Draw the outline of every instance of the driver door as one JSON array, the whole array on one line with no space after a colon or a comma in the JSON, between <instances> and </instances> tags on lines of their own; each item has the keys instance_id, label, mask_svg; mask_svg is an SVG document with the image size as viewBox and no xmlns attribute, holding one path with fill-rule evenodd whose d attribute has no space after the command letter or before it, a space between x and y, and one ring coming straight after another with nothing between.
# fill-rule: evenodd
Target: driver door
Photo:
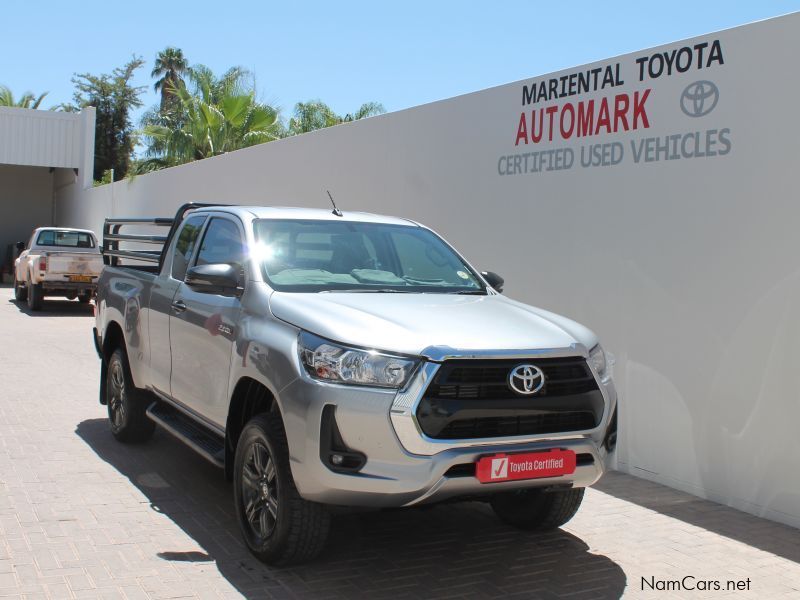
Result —
<instances>
[{"instance_id":1,"label":"driver door","mask_svg":"<svg viewBox=\"0 0 800 600\"><path fill-rule=\"evenodd\" d=\"M173 301L169 324L172 369L171 378L171 391L173 398L219 428L225 428L228 405L228 384L234 343L241 310L240 295L227 295L196 291L182 281L178 286ZM241 224L226 216L213 216L207 226L192 266L224 263L242 266L244 262L244 238Z\"/></svg>"},{"instance_id":2,"label":"driver door","mask_svg":"<svg viewBox=\"0 0 800 600\"><path fill-rule=\"evenodd\" d=\"M162 277L155 278L151 291L148 312L148 326L150 345L151 382L154 388L162 394L171 396L170 383L172 366L170 346L169 323L172 312L172 303L196 250L200 234L207 217L203 215L195 215L188 218L183 224L173 245L171 266L168 272L165 267Z\"/></svg>"}]
</instances>

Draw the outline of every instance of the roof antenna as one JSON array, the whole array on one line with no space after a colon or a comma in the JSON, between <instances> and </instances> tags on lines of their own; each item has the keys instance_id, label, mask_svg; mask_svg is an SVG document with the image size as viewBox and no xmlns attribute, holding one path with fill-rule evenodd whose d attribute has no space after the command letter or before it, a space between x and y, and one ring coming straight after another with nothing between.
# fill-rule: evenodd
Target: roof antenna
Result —
<instances>
[{"instance_id":1,"label":"roof antenna","mask_svg":"<svg viewBox=\"0 0 800 600\"><path fill-rule=\"evenodd\" d=\"M343 213L337 208L335 203L329 190L326 190L327 193L330 199L333 206L332 214L336 216L341 217L343 216Z\"/></svg>"}]
</instances>

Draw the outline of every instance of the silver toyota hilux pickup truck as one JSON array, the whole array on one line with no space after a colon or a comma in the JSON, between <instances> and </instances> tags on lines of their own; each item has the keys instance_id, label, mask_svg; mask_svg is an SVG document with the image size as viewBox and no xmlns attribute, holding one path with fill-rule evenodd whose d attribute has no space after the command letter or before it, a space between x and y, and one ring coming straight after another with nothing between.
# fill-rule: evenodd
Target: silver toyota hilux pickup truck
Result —
<instances>
[{"instance_id":1,"label":"silver toyota hilux pickup truck","mask_svg":"<svg viewBox=\"0 0 800 600\"><path fill-rule=\"evenodd\" d=\"M102 363L100 401L107 405L111 431L122 443L147 441L157 423L222 469L233 484L235 506L244 539L257 558L276 565L302 561L315 557L325 544L333 506L404 507L444 501L487 501L502 521L527 530L558 528L575 515L585 492L607 469L616 444L617 398L611 375L611 362L590 330L564 317L501 296L503 280L495 273L478 271L431 229L410 220L359 213L308 209L185 205L173 219L108 219L102 244L106 265L98 282L95 342ZM167 235L152 233L157 227L169 227Z\"/></svg>"}]
</instances>

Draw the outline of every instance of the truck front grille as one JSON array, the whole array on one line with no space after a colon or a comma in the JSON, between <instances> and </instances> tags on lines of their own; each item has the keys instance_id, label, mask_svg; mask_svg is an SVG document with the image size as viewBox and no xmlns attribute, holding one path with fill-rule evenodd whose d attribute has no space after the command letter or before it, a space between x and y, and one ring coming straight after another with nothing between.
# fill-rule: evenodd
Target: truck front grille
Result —
<instances>
[{"instance_id":1,"label":"truck front grille","mask_svg":"<svg viewBox=\"0 0 800 600\"><path fill-rule=\"evenodd\" d=\"M580 357L488 360L458 359L445 361L424 394L416 413L419 424L425 434L434 439L465 439L560 433L592 429L599 424L603 410L603 397L585 360ZM519 396L507 384L509 372L520 364L534 364L544 372L545 382L541 390L532 396Z\"/></svg>"}]
</instances>

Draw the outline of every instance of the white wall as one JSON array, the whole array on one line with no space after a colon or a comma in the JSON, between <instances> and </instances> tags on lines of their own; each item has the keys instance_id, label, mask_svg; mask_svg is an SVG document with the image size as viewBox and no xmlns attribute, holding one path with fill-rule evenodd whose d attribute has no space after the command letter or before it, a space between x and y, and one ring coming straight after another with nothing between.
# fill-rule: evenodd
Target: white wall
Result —
<instances>
[{"instance_id":1,"label":"white wall","mask_svg":"<svg viewBox=\"0 0 800 600\"><path fill-rule=\"evenodd\" d=\"M53 224L56 217L54 201L56 193L74 194L85 187L92 185L95 109L90 107L79 113L67 113L9 107L0 107L0 260L5 268L5 280L12 276L8 261L8 245L28 238L35 227Z\"/></svg>"},{"instance_id":2,"label":"white wall","mask_svg":"<svg viewBox=\"0 0 800 600\"><path fill-rule=\"evenodd\" d=\"M4 165L0 164L0 260L5 263L8 253L8 245L21 241L27 241L35 227L53 224L53 185L55 173L50 173L48 168ZM11 256L17 256L15 250Z\"/></svg>"},{"instance_id":3,"label":"white wall","mask_svg":"<svg viewBox=\"0 0 800 600\"><path fill-rule=\"evenodd\" d=\"M80 113L57 112L10 107L0 107L0 163L31 166L70 167L77 168L81 166L81 143L82 117Z\"/></svg>"},{"instance_id":4,"label":"white wall","mask_svg":"<svg viewBox=\"0 0 800 600\"><path fill-rule=\"evenodd\" d=\"M645 105L650 128L594 136L515 146L522 104L522 84L547 80L545 76L245 150L100 188L65 193L58 206L60 224L100 228L104 215L168 215L184 201L327 207L326 188L331 190L342 210L364 210L410 217L436 228L479 266L505 275L507 295L568 315L594 328L617 358L616 376L621 394L620 469L780 521L800 526L800 349L800 321L795 314L800 302L800 208L795 180L800 161L797 99L800 95L795 59L800 53L800 13L568 70L564 74L619 64L624 85L530 106L523 110L601 98L651 89ZM728 128L729 152L712 156L635 163L632 147L647 137L710 131ZM694 53L690 70L640 82L637 58L707 42L706 59L714 40L719 40L724 62L698 69ZM499 176L499 156L568 147L576 154L571 169ZM718 105L706 116L692 117L681 110L682 91L698 80L711 80L719 90ZM625 153L619 165L581 168L581 146L620 141ZM726 147L715 134L717 152Z\"/></svg>"}]
</instances>

